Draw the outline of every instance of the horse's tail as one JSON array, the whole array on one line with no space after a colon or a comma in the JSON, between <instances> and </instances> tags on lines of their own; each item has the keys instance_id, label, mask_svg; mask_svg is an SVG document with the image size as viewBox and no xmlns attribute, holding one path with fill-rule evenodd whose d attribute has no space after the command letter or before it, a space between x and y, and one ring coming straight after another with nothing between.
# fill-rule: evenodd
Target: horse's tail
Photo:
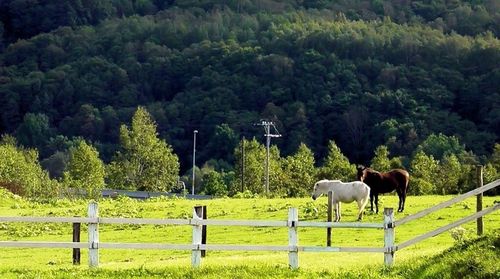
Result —
<instances>
[{"instance_id":1,"label":"horse's tail","mask_svg":"<svg viewBox=\"0 0 500 279\"><path fill-rule=\"evenodd\" d=\"M405 179L405 188L407 192L408 190L410 177L408 172L406 171L404 171Z\"/></svg>"},{"instance_id":2,"label":"horse's tail","mask_svg":"<svg viewBox=\"0 0 500 279\"><path fill-rule=\"evenodd\" d=\"M364 196L361 204L359 208L361 213L362 210L363 211L367 204L369 200L370 194L371 189L367 184L363 183L365 187L365 196Z\"/></svg>"}]
</instances>

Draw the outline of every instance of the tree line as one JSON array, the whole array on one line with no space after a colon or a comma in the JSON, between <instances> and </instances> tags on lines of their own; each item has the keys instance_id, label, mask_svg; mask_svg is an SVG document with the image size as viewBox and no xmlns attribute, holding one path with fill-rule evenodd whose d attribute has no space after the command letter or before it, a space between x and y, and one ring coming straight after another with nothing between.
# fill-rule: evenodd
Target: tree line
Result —
<instances>
[{"instance_id":1,"label":"tree line","mask_svg":"<svg viewBox=\"0 0 500 279\"><path fill-rule=\"evenodd\" d=\"M333 140L351 162L369 164L378 146L386 146L391 156L400 157L408 169L417 148L434 135L457 139L470 154L467 164L488 162L498 140L500 120L500 96L498 91L500 52L496 20L498 13L494 1L345 1L99 1L65 1L60 9L54 1L27 2L7 0L0 4L4 43L0 55L0 133L13 135L19 146L36 151L42 168L49 171L49 177L60 179L66 168L69 148L80 138L93 145L103 163L110 166L123 147L121 125L130 122L138 105L144 107L155 121L159 138L165 139L178 157L180 174L185 174L191 167L192 130L199 130L197 161L202 165L209 161L217 172L236 170L237 159L234 151L243 138L251 139L262 134L262 128L253 124L265 119L275 122L283 138L274 141L283 158L293 156L303 143L310 149L316 162L324 162L328 155L329 142ZM456 26L477 24L474 32L463 32Z\"/></svg>"},{"instance_id":2,"label":"tree line","mask_svg":"<svg viewBox=\"0 0 500 279\"><path fill-rule=\"evenodd\" d=\"M139 107L134 113L130 127L123 124L120 128L120 147L109 164L103 163L96 148L92 144L81 138L74 139L72 146L65 151L67 163L60 178L51 179L48 172L41 167L36 149L30 149L17 145L15 138L4 134L0 143L0 186L6 188L15 193L32 198L51 198L79 194L92 198L100 198L100 191L105 188L147 191L176 192L183 190L179 182L189 185L193 183L188 172L182 177L179 172L179 158L165 140L158 137L157 125L145 108ZM191 171L196 171L196 193L218 196L252 197L260 195L268 195L276 197L301 197L309 195L315 181L326 178L347 181L355 180L356 165L350 162L333 140L328 142L328 154L324 162L317 164L312 151L303 142L292 155L281 157L279 148L274 144L270 150L269 169L269 194L264 187L266 152L265 147L254 137L250 140L242 140L233 152L235 159L234 168L218 171L214 167L218 163L209 161ZM419 145L413 157L408 161L411 178L409 193L414 195L433 194L454 194L464 192L475 188L474 169L476 165L472 154L467 152L455 137L441 135L432 135ZM383 172L394 168L406 168L401 157L391 157L387 147L382 145L375 150L370 166ZM485 181L489 182L500 177L500 144L497 144L484 169Z\"/></svg>"},{"instance_id":3,"label":"tree line","mask_svg":"<svg viewBox=\"0 0 500 279\"><path fill-rule=\"evenodd\" d=\"M18 39L26 39L42 33L49 32L63 26L77 27L84 25L95 25L105 20L136 15L143 16L155 14L162 10L175 7L205 11L228 8L241 13L255 14L261 11L267 11L279 13L301 9L305 10L313 9L336 13L341 13L347 18L353 20L373 20L389 17L399 24L422 22L447 32L455 32L465 35L476 35L489 30L499 36L500 17L498 4L495 0L477 1L388 1L378 0L374 1L362 0L351 1L339 0L335 1L329 0L291 0L287 1L271 0L260 0L256 1L234 0L180 1L172 0L111 0L62 1L50 0L33 2L29 0L5 0L0 3L0 36L7 42L14 42Z\"/></svg>"}]
</instances>

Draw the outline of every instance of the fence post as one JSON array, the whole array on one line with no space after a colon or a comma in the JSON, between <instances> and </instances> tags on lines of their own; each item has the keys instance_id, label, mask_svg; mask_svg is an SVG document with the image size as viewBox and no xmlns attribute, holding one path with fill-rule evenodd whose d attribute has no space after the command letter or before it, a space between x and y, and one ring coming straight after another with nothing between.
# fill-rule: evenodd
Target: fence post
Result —
<instances>
[{"instance_id":1,"label":"fence post","mask_svg":"<svg viewBox=\"0 0 500 279\"><path fill-rule=\"evenodd\" d=\"M98 221L95 223L88 223L88 231L89 253L89 267L97 267L99 263L99 252L98 248L99 244ZM98 218L98 203L93 201L89 204L88 209L88 218Z\"/></svg>"},{"instance_id":2,"label":"fence post","mask_svg":"<svg viewBox=\"0 0 500 279\"><path fill-rule=\"evenodd\" d=\"M477 188L482 187L483 185L483 167L482 165L478 165L476 166L477 180ZM479 193L476 197L476 212L478 212L482 211L483 207L482 198L483 200L483 193ZM478 217L480 218L477 218L477 235L479 236L483 234L483 221L482 217Z\"/></svg>"},{"instance_id":3,"label":"fence post","mask_svg":"<svg viewBox=\"0 0 500 279\"><path fill-rule=\"evenodd\" d=\"M191 224L192 224L192 242L193 246L192 253L192 267L196 268L200 266L201 264L201 251L199 245L201 245L202 239L202 225L198 225L196 221L201 220L202 220L198 215L196 211L196 206L193 210L193 216Z\"/></svg>"},{"instance_id":4,"label":"fence post","mask_svg":"<svg viewBox=\"0 0 500 279\"><path fill-rule=\"evenodd\" d=\"M289 244L289 267L293 269L297 269L299 267L298 250L298 232L297 228L298 216L298 212L297 208L289 208L288 217L288 224L289 230L288 228Z\"/></svg>"},{"instance_id":5,"label":"fence post","mask_svg":"<svg viewBox=\"0 0 500 279\"><path fill-rule=\"evenodd\" d=\"M208 219L207 218L207 208L204 204L204 206L196 206L194 207L198 217L204 220ZM207 227L206 225L202 225L202 237L201 244L206 244L207 234ZM206 256L206 250L201 250L201 256L202 258Z\"/></svg>"},{"instance_id":6,"label":"fence post","mask_svg":"<svg viewBox=\"0 0 500 279\"><path fill-rule=\"evenodd\" d=\"M72 239L74 243L78 243L80 242L81 230L81 223L73 223L73 237ZM81 261L81 253L80 248L73 248L72 260L74 265L79 265Z\"/></svg>"},{"instance_id":7,"label":"fence post","mask_svg":"<svg viewBox=\"0 0 500 279\"><path fill-rule=\"evenodd\" d=\"M332 209L333 199L333 195L332 191L329 191L328 194L328 201L327 218L327 222L332 222L332 213L333 207ZM333 228L329 227L327 229L327 247L330 247L331 245L331 233L332 229Z\"/></svg>"},{"instance_id":8,"label":"fence post","mask_svg":"<svg viewBox=\"0 0 500 279\"><path fill-rule=\"evenodd\" d=\"M394 244L395 240L394 219L394 215L393 208L384 208L384 246L385 250L384 255L384 262L385 266L391 267L393 265L395 253Z\"/></svg>"}]
</instances>

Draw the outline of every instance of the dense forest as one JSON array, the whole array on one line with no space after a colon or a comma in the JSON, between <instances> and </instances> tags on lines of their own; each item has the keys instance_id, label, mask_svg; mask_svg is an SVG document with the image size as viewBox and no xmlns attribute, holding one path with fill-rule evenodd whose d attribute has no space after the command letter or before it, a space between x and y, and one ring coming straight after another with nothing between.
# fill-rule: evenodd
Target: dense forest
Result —
<instances>
[{"instance_id":1,"label":"dense forest","mask_svg":"<svg viewBox=\"0 0 500 279\"><path fill-rule=\"evenodd\" d=\"M273 121L282 138L273 138L272 143L283 157L294 155L304 145L311 150L317 166L327 163L333 141L351 163L370 164L377 148L384 145L391 156L400 158L402 167L410 168L413 159L422 149L439 161L447 153L455 153L464 164L490 163L500 132L500 4L494 0L458 1L420 1L236 0L177 1L173 0L122 0L56 1L2 0L0 7L0 133L14 136L18 146L37 149L40 162L53 178L61 178L68 165L70 149L82 138L95 147L104 163L111 164L124 149L120 139L120 126L129 124L138 107L145 107L154 120L159 135L178 157L180 175L191 169L194 130L198 130L196 152L197 165L201 166L208 162L218 171L237 171L238 160L235 153L244 138L264 142L264 128L258 125L262 119ZM450 150L424 149L427 143L444 138Z\"/></svg>"}]
</instances>

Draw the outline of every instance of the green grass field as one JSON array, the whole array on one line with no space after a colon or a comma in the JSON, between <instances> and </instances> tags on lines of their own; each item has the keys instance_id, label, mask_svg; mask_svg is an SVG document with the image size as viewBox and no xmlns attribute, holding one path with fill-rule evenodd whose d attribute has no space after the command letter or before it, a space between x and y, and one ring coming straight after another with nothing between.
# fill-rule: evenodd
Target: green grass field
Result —
<instances>
[{"instance_id":1,"label":"green grass field","mask_svg":"<svg viewBox=\"0 0 500 279\"><path fill-rule=\"evenodd\" d=\"M87 263L87 250L82 248L82 265L75 267L71 264L72 249L0 248L0 277L27 278L113 277L145 277L174 277L194 278L203 270L204 277L212 278L227 277L247 278L264 277L270 278L352 276L374 278L387 276L394 277L394 271L384 274L383 253L299 253L300 270L296 272L288 270L288 257L286 252L207 251L207 257L202 260L202 269L198 271L190 269L191 252L185 251L101 249L99 270L89 270ZM175 218L190 218L194 205L207 205L208 219L247 220L287 220L289 207L298 207L300 220L326 221L326 197L313 202L310 198L284 199L218 199L203 201L160 198L147 201L139 201L123 198L102 200L99 204L99 216L106 217ZM191 226L121 225L105 225L99 227L100 242L191 244ZM288 245L287 228L265 228L208 226L207 244ZM88 201L61 200L46 204L32 203L3 193L0 197L0 216L85 216ZM475 211L475 197L462 202L396 228L396 243L400 243L469 215ZM0 240L71 241L71 224L44 224L0 223ZM395 268L410 265L416 261L434 256L453 246L456 242L449 231L409 247L396 253ZM383 229L333 229L332 246L349 247L383 247ZM452 196L411 196L407 198L405 213L395 213L396 220L415 213L452 198ZM324 246L326 242L326 229L299 228L299 245ZM496 234L500 231L500 215L498 211L484 217L485 232ZM353 203L342 205L343 222L352 222L356 220L357 205ZM397 197L392 195L382 196L380 207L397 207ZM475 221L463 226L466 238L475 238ZM363 222L382 222L382 214L367 213ZM483 208L491 206L499 197L484 197ZM82 224L82 241L86 241L86 226Z\"/></svg>"}]
</instances>

